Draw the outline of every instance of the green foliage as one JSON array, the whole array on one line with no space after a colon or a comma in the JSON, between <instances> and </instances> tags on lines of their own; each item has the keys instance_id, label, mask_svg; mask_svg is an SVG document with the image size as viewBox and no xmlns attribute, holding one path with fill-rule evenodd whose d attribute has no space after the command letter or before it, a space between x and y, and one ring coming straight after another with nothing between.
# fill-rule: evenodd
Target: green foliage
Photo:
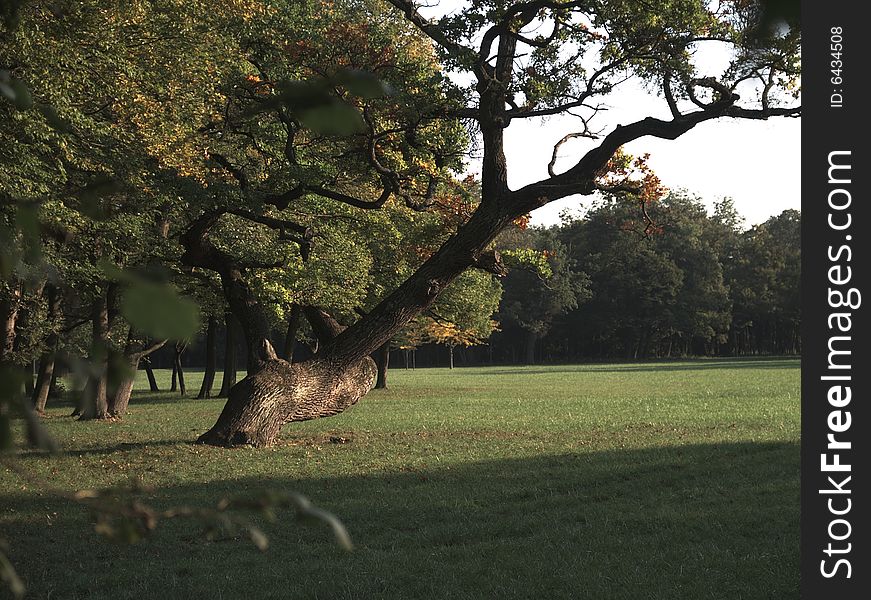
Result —
<instances>
[{"instance_id":1,"label":"green foliage","mask_svg":"<svg viewBox=\"0 0 871 600\"><path fill-rule=\"evenodd\" d=\"M507 248L501 252L509 259L505 262L511 269L505 281L505 291L499 310L500 318L509 321L536 338L548 333L556 317L579 306L589 299L590 294L588 277L584 271L575 268L577 259L569 255L568 249L550 230L534 229L511 230L502 236L499 243Z\"/></svg>"},{"instance_id":2,"label":"green foliage","mask_svg":"<svg viewBox=\"0 0 871 600\"><path fill-rule=\"evenodd\" d=\"M738 235L731 248L732 258L726 265L725 273L733 304L732 327L738 337L737 343L747 352L796 352L800 342L801 304L801 215L797 211L788 210Z\"/></svg>"}]
</instances>

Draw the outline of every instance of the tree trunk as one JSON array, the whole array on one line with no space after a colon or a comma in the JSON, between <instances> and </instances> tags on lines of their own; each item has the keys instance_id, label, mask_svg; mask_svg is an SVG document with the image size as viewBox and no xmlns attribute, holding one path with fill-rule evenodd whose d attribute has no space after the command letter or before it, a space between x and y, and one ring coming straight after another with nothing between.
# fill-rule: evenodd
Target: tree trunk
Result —
<instances>
[{"instance_id":1,"label":"tree trunk","mask_svg":"<svg viewBox=\"0 0 871 600\"><path fill-rule=\"evenodd\" d=\"M216 372L216 341L217 319L213 316L209 316L208 323L206 341L206 367L201 388L196 398L199 399L210 398Z\"/></svg>"},{"instance_id":2,"label":"tree trunk","mask_svg":"<svg viewBox=\"0 0 871 600\"><path fill-rule=\"evenodd\" d=\"M89 379L84 391L83 403L79 417L81 420L96 419L105 419L109 417L109 413L107 393L108 349L109 319L107 297L105 291L101 291L94 300L92 306L92 348L89 358L91 365L95 372Z\"/></svg>"},{"instance_id":3,"label":"tree trunk","mask_svg":"<svg viewBox=\"0 0 871 600\"><path fill-rule=\"evenodd\" d=\"M225 342L225 350L223 371L222 384L219 393L219 397L228 397L230 388L236 383L237 377L236 354L235 327L234 323L235 319L231 313L225 314L225 327L226 331Z\"/></svg>"},{"instance_id":4,"label":"tree trunk","mask_svg":"<svg viewBox=\"0 0 871 600\"><path fill-rule=\"evenodd\" d=\"M133 339L133 332L131 328L124 354L128 367L128 371L126 375L119 383L109 401L109 411L112 416L122 417L127 411L134 386L135 380L139 365L143 359L147 360L149 355L164 346L167 340L158 341L146 347L134 348Z\"/></svg>"},{"instance_id":5,"label":"tree trunk","mask_svg":"<svg viewBox=\"0 0 871 600\"><path fill-rule=\"evenodd\" d=\"M178 378L177 371L177 364L175 356L173 356L172 369L171 380L171 384L170 391L174 392L178 390L178 386L177 382Z\"/></svg>"},{"instance_id":6,"label":"tree trunk","mask_svg":"<svg viewBox=\"0 0 871 600\"><path fill-rule=\"evenodd\" d=\"M454 346L452 345L448 345L449 353L449 367L451 370L454 369Z\"/></svg>"},{"instance_id":7,"label":"tree trunk","mask_svg":"<svg viewBox=\"0 0 871 600\"><path fill-rule=\"evenodd\" d=\"M147 378L149 383L149 387L151 392L159 392L160 390L158 385L156 379L151 362L150 356L143 359L144 370L146 371Z\"/></svg>"},{"instance_id":8,"label":"tree trunk","mask_svg":"<svg viewBox=\"0 0 871 600\"><path fill-rule=\"evenodd\" d=\"M208 213L196 220L181 238L186 250L181 259L186 264L210 268L220 275L225 296L233 313L240 321L245 334L251 373L229 391L229 400L215 426L199 438L201 442L222 445L250 444L263 445L271 443L284 423L336 414L357 402L375 384L377 369L369 355L386 342L409 321L432 303L445 287L470 266L478 265L494 272L504 272L497 254L484 255L485 246L517 215L500 211L498 201L481 204L466 224L410 277L353 326L344 330L327 315L309 306L303 311L321 342L317 353L308 361L292 364L278 358L269 340L269 326L265 311L250 289L243 275L244 271L234 258L212 245L207 233L218 222L219 212Z\"/></svg>"},{"instance_id":9,"label":"tree trunk","mask_svg":"<svg viewBox=\"0 0 871 600\"><path fill-rule=\"evenodd\" d=\"M26 366L24 374L24 392L26 397L32 398L35 392L34 375L34 364L31 362Z\"/></svg>"},{"instance_id":10,"label":"tree trunk","mask_svg":"<svg viewBox=\"0 0 871 600\"><path fill-rule=\"evenodd\" d=\"M181 396L185 396L186 392L186 388L182 363L182 356L188 345L184 342L178 342L175 344L174 365L174 370L177 376L178 384L178 389Z\"/></svg>"},{"instance_id":11,"label":"tree trunk","mask_svg":"<svg viewBox=\"0 0 871 600\"><path fill-rule=\"evenodd\" d=\"M291 363L293 362L293 353L296 343L296 336L301 323L302 311L302 307L298 304L293 304L290 310L290 315L288 321L288 326L285 338L284 349L284 359Z\"/></svg>"},{"instance_id":12,"label":"tree trunk","mask_svg":"<svg viewBox=\"0 0 871 600\"><path fill-rule=\"evenodd\" d=\"M367 356L348 367L315 358L305 362L292 364L276 356L268 361L253 375L248 376L231 388L229 398L216 424L198 439L198 443L226 446L247 445L263 446L271 444L284 424L293 421L301 421L338 414L355 403L373 387L377 370L373 360Z\"/></svg>"},{"instance_id":13,"label":"tree trunk","mask_svg":"<svg viewBox=\"0 0 871 600\"><path fill-rule=\"evenodd\" d=\"M62 324L61 300L63 296L54 285L48 284L46 288L46 292L48 307L47 320L52 328L46 339L46 351L41 355L37 371L37 379L32 398L35 411L39 414L44 414L46 405L54 378L55 364L55 358L59 342L58 330Z\"/></svg>"},{"instance_id":14,"label":"tree trunk","mask_svg":"<svg viewBox=\"0 0 871 600\"><path fill-rule=\"evenodd\" d=\"M38 367L36 384L34 390L32 398L34 409L36 413L41 415L45 413L45 409L49 395L51 382L53 377L55 362L55 353L50 351L43 354L40 359Z\"/></svg>"},{"instance_id":15,"label":"tree trunk","mask_svg":"<svg viewBox=\"0 0 871 600\"><path fill-rule=\"evenodd\" d=\"M125 377L121 380L111 396L109 400L109 412L112 416L121 417L127 412L135 381L135 374L138 369L140 359L131 357L128 363L128 368L133 375Z\"/></svg>"},{"instance_id":16,"label":"tree trunk","mask_svg":"<svg viewBox=\"0 0 871 600\"><path fill-rule=\"evenodd\" d=\"M377 370L377 376L374 388L377 389L387 389L387 378L389 365L390 351L390 342L388 341L377 350L375 355L375 359Z\"/></svg>"},{"instance_id":17,"label":"tree trunk","mask_svg":"<svg viewBox=\"0 0 871 600\"><path fill-rule=\"evenodd\" d=\"M52 373L51 380L49 387L48 398L58 398L60 395L57 385L58 374L58 366L56 362L54 369Z\"/></svg>"}]
</instances>

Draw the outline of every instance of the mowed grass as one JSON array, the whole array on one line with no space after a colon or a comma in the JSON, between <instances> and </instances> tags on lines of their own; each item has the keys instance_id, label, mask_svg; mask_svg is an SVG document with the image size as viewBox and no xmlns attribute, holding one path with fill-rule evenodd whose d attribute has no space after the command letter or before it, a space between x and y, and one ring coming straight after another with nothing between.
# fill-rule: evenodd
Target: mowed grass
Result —
<instances>
[{"instance_id":1,"label":"mowed grass","mask_svg":"<svg viewBox=\"0 0 871 600\"><path fill-rule=\"evenodd\" d=\"M799 364L797 360L708 360L638 364L391 371L389 390L373 391L345 415L286 426L280 444L266 449L221 449L191 444L214 421L224 402L138 392L123 422L77 422L68 417L69 406L51 408L45 424L65 449L58 457L23 452L16 460L21 467L65 491L120 485L136 475L155 489L142 500L157 506L213 506L224 496L254 494L265 489L298 491L344 520L357 548L349 553L339 549L324 524L299 523L288 513L274 523L259 520L272 545L262 554L244 539L204 541L195 522L162 522L152 537L133 546L107 542L94 532L91 518L83 508L54 496L0 466L0 536L10 541L10 555L34 598L398 598L779 599L799 596ZM198 390L198 374L188 374L189 390Z\"/></svg>"}]
</instances>

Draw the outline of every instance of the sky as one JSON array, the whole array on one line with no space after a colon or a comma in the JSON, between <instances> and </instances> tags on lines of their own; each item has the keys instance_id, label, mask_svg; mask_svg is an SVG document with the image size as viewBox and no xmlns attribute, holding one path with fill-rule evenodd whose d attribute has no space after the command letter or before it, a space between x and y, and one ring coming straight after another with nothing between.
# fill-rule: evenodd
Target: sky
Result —
<instances>
[{"instance_id":1,"label":"sky","mask_svg":"<svg viewBox=\"0 0 871 600\"><path fill-rule=\"evenodd\" d=\"M674 141L645 137L628 144L625 149L633 155L650 154L649 164L668 188L685 190L701 199L708 207L725 197L731 197L746 226L757 224L787 209L800 209L801 196L800 179L800 118L781 118L764 121L731 119L720 119L701 124ZM514 189L546 177L554 144L566 134L580 129L578 120L569 116L513 121L506 131L505 146L509 175L509 186ZM648 93L638 84L627 82L606 98L609 110L598 117L598 127L606 134L619 124L626 124L648 116L668 118L669 112L664 99ZM591 199L577 196L555 201L532 213L532 224L547 225L558 223L563 210L580 215ZM564 145L560 150L557 172L567 168L596 142L582 139ZM728 57L713 47L700 56L699 64L705 75L716 75ZM454 10L464 2L460 0L443 0L439 4L421 12L430 19ZM469 169L475 171L474 162Z\"/></svg>"}]
</instances>

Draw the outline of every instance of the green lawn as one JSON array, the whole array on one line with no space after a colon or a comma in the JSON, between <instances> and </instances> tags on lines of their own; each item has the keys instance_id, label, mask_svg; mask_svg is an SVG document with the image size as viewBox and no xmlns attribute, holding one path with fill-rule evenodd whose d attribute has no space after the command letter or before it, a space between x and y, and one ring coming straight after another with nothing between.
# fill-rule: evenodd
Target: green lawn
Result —
<instances>
[{"instance_id":1,"label":"green lawn","mask_svg":"<svg viewBox=\"0 0 871 600\"><path fill-rule=\"evenodd\" d=\"M325 526L287 519L262 525L272 544L265 554L243 540L203 541L194 522L165 521L151 538L132 546L106 542L94 532L89 515L78 505L58 499L0 466L0 535L10 543L9 554L35 598L227 598L369 598L778 599L799 596L799 361L770 359L508 368L392 370L389 390L373 391L345 415L287 426L280 446L264 449L219 449L190 443L213 422L224 402L138 392L124 421L79 423L67 417L69 406L51 408L46 424L65 449L59 457L23 452L17 464L64 490L120 485L136 474L155 489L144 500L158 506L213 506L224 496L274 489L299 491L344 521L357 547L348 554L337 547ZM195 395L201 374L188 374L188 387ZM330 443L337 435L351 442Z\"/></svg>"}]
</instances>

